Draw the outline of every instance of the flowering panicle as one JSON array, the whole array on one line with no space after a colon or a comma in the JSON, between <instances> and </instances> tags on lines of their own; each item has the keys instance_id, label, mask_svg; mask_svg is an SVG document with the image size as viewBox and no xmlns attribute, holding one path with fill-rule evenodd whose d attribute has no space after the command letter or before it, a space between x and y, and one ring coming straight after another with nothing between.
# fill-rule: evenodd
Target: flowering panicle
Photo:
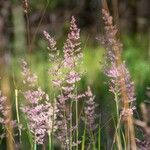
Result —
<instances>
[{"instance_id":1,"label":"flowering panicle","mask_svg":"<svg viewBox=\"0 0 150 150\"><path fill-rule=\"evenodd\" d=\"M56 126L54 126L54 120L56 119L55 115L56 109L54 106L53 107L49 101L49 98L47 94L39 87L37 88L35 85L35 81L37 81L37 77L36 80L29 80L30 81L29 88L31 84L34 89L32 89L32 88L24 92L24 96L26 100L25 106L22 106L21 109L26 115L29 123L29 128L32 134L35 141L39 144L43 144L45 136L55 130ZM25 64L26 64L22 69L23 74L25 79L23 80L27 81L32 77L36 75L35 74L33 75L30 71L28 67L26 62L24 61L22 62ZM28 82L24 82L27 84L28 84ZM33 79L35 79L34 77Z\"/></svg>"},{"instance_id":2,"label":"flowering panicle","mask_svg":"<svg viewBox=\"0 0 150 150\"><path fill-rule=\"evenodd\" d=\"M37 78L36 74L32 74L30 70L27 65L27 62L25 60L21 60L22 70L22 74L24 78L23 83L28 85L29 86L35 86L37 83Z\"/></svg>"},{"instance_id":3,"label":"flowering panicle","mask_svg":"<svg viewBox=\"0 0 150 150\"><path fill-rule=\"evenodd\" d=\"M74 17L72 17L70 24L70 32L67 39L63 49L64 54L64 58L63 62L64 66L65 67L67 71L66 72L65 79L66 83L62 87L65 94L67 94L69 98L73 98L75 97L74 92L76 86L74 85L81 80L81 72L77 71L77 66L78 68L82 61L81 59L83 55L80 47L80 43L79 41L80 35L80 31L77 27L76 23L75 23L76 21Z\"/></svg>"},{"instance_id":4,"label":"flowering panicle","mask_svg":"<svg viewBox=\"0 0 150 150\"><path fill-rule=\"evenodd\" d=\"M56 44L56 40L55 42L54 38L51 37L47 31L43 31L44 36L47 40L49 45L48 44L48 49L52 51L57 51Z\"/></svg>"},{"instance_id":5,"label":"flowering panicle","mask_svg":"<svg viewBox=\"0 0 150 150\"><path fill-rule=\"evenodd\" d=\"M121 56L122 46L121 42L117 39L117 31L116 26L113 25L113 20L112 18L107 11L103 9L102 11L104 23L105 25L105 36L101 38L101 40L102 44L106 47L107 53L106 64L104 70L105 74L110 78L110 90L115 96L115 100L118 106L119 102L122 110L120 114L121 118L125 123L125 135L127 143L126 142L127 149L136 149L135 137L133 121L133 111L136 107L133 107L133 101L135 101L134 85L132 81L131 80L129 72L125 65L125 64L122 60Z\"/></svg>"},{"instance_id":6,"label":"flowering panicle","mask_svg":"<svg viewBox=\"0 0 150 150\"><path fill-rule=\"evenodd\" d=\"M72 101L77 100L79 99L78 95L75 91L77 87L76 88L77 81L78 83L81 79L81 74L76 70L79 66L80 60L78 59L82 58L82 54L80 46L79 37L80 39L80 31L77 27L75 18L73 16L70 23L70 32L67 39L63 49L64 58L62 61L63 66L65 70L64 75L64 81L61 83L63 83L61 87L62 89L62 93L59 97L58 95L58 105L63 104L61 105L64 106L60 108L59 106L60 110L58 115L60 127L61 126L66 129L58 132L62 133L65 131L66 131L68 135L68 140L65 134L66 140L66 144L70 141L72 137L69 136L76 130L77 123L76 125L71 127L69 125L72 119L72 108L69 108L68 103L72 103ZM78 141L71 143L71 146L76 146L76 143L77 145L79 141ZM60 134L60 138L62 135L64 134ZM65 112L65 117L64 114L64 110Z\"/></svg>"},{"instance_id":7,"label":"flowering panicle","mask_svg":"<svg viewBox=\"0 0 150 150\"><path fill-rule=\"evenodd\" d=\"M72 31L68 34L68 38L64 46L64 51L63 49L64 55L64 66L67 68L75 67L77 65L78 61L78 59L82 58L83 54L82 54L80 46L80 42L78 42L78 41L80 37L80 31L77 27L76 23L75 23L76 21L74 17L72 17L70 25L70 31Z\"/></svg>"},{"instance_id":8,"label":"flowering panicle","mask_svg":"<svg viewBox=\"0 0 150 150\"><path fill-rule=\"evenodd\" d=\"M111 79L110 87L110 91L113 93L117 93L120 98L123 111L122 110L122 114L123 118L127 118L125 117L130 111L132 116L133 112L132 111L135 107L132 106L132 102L135 101L134 83L131 80L130 74L125 64L121 59L122 44L120 42L116 37L117 37L117 30L116 26L113 26L113 20L112 18L106 10L104 10L102 12L103 14L103 18L105 26L105 37L101 38L101 40L102 44L106 47L107 51L107 56L106 60L107 60L104 70L105 74ZM127 112L124 110L127 105L129 105L129 108L127 108ZM131 109L129 112L128 109Z\"/></svg>"},{"instance_id":9,"label":"flowering panicle","mask_svg":"<svg viewBox=\"0 0 150 150\"><path fill-rule=\"evenodd\" d=\"M48 42L48 47L47 47L50 52L49 54L50 60L51 61L56 61L56 57L57 59L59 55L59 50L57 49L56 44L57 44L54 38L51 37L47 31L43 31L43 34L46 39Z\"/></svg>"},{"instance_id":10,"label":"flowering panicle","mask_svg":"<svg viewBox=\"0 0 150 150\"><path fill-rule=\"evenodd\" d=\"M52 77L53 76L52 82L55 88L56 86L60 92L60 94L56 97L57 103L58 112L57 115L57 125L58 129L57 132L58 138L61 142L63 146L67 146L71 140L70 138L72 138L71 135L76 129L76 125L70 127L70 122L72 125L72 110L73 109L68 106L75 100L76 101L81 98L84 97L84 94L80 94L80 95L76 93L77 84L81 79L81 72L77 71L79 70L79 64L81 63L81 59L83 55L80 46L79 37L80 39L80 31L76 25L76 21L74 17L72 17L70 24L70 33L68 33L68 37L65 44L64 43L63 52L63 58L59 57L58 57L59 52L57 52L58 50L56 47L56 43L54 39L46 32L44 30L44 35L46 39L47 39L49 44L50 56L54 56L52 57L56 59L52 62L51 60L50 76ZM70 146L76 145L78 142L77 140L75 144L72 140L72 144Z\"/></svg>"},{"instance_id":11,"label":"flowering panicle","mask_svg":"<svg viewBox=\"0 0 150 150\"><path fill-rule=\"evenodd\" d=\"M97 106L94 100L95 98L95 97L91 91L90 87L88 87L88 89L85 93L85 97L87 98L85 102L84 112L85 114L85 122L86 124L88 129L90 129L90 132L93 131L91 132L95 131L96 127L97 128L96 124L96 120L97 116L95 110L96 112L96 108Z\"/></svg>"},{"instance_id":12,"label":"flowering panicle","mask_svg":"<svg viewBox=\"0 0 150 150\"><path fill-rule=\"evenodd\" d=\"M50 64L51 66L49 70L49 74L51 79L51 81L54 86L55 87L59 87L57 88L61 87L63 80L62 73L61 71L63 63L61 62L60 57L60 53L56 46L56 40L55 42L54 38L51 37L47 31L44 31L43 34L44 36L48 42L49 58Z\"/></svg>"},{"instance_id":13,"label":"flowering panicle","mask_svg":"<svg viewBox=\"0 0 150 150\"><path fill-rule=\"evenodd\" d=\"M17 125L16 121L14 120L10 120L10 118L8 118L8 116L10 113L11 108L6 105L6 101L7 99L4 95L3 97L1 90L0 92L0 113L1 111L0 118L0 125L2 125L2 127L4 130L8 130L4 128L6 127L5 126L9 125L13 127L16 127ZM6 135L6 134L4 131L0 136L0 138L4 138Z\"/></svg>"}]
</instances>

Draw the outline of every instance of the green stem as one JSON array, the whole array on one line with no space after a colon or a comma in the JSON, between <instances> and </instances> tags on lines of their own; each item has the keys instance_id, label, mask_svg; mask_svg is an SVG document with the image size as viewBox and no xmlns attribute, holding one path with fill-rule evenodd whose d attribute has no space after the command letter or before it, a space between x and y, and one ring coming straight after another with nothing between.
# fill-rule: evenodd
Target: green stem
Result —
<instances>
[{"instance_id":1,"label":"green stem","mask_svg":"<svg viewBox=\"0 0 150 150\"><path fill-rule=\"evenodd\" d=\"M34 143L34 150L37 150L36 140Z\"/></svg>"},{"instance_id":2,"label":"green stem","mask_svg":"<svg viewBox=\"0 0 150 150\"><path fill-rule=\"evenodd\" d=\"M49 135L49 150L52 150L52 140L51 133L47 134Z\"/></svg>"},{"instance_id":3,"label":"green stem","mask_svg":"<svg viewBox=\"0 0 150 150\"><path fill-rule=\"evenodd\" d=\"M100 126L99 124L98 135L98 150L100 150L101 142L101 132L100 129L101 131Z\"/></svg>"},{"instance_id":4,"label":"green stem","mask_svg":"<svg viewBox=\"0 0 150 150\"><path fill-rule=\"evenodd\" d=\"M76 100L75 104L76 102L76 128L77 126L76 133L76 144L77 142L76 150L78 150L78 134L79 136L78 129L78 101Z\"/></svg>"},{"instance_id":5,"label":"green stem","mask_svg":"<svg viewBox=\"0 0 150 150\"><path fill-rule=\"evenodd\" d=\"M93 146L93 150L96 150L95 139L92 131L90 130L92 142Z\"/></svg>"},{"instance_id":6,"label":"green stem","mask_svg":"<svg viewBox=\"0 0 150 150\"><path fill-rule=\"evenodd\" d=\"M65 122L66 130L65 128L66 132L66 140L67 144L66 142L67 146L67 150L69 150L69 143L68 142L69 140L67 128L67 121L65 112L64 111Z\"/></svg>"},{"instance_id":7,"label":"green stem","mask_svg":"<svg viewBox=\"0 0 150 150\"><path fill-rule=\"evenodd\" d=\"M117 90L118 92L118 88L116 85L115 89L115 93L114 94L116 106L117 120L117 126L116 130L117 144L118 148L121 149L121 135L119 125L120 127L120 122L119 124L120 120L119 107L118 101L119 102L118 98L118 94Z\"/></svg>"},{"instance_id":8,"label":"green stem","mask_svg":"<svg viewBox=\"0 0 150 150\"><path fill-rule=\"evenodd\" d=\"M118 99L118 93L116 92L114 93L116 106L117 120L119 117L119 112Z\"/></svg>"},{"instance_id":9,"label":"green stem","mask_svg":"<svg viewBox=\"0 0 150 150\"><path fill-rule=\"evenodd\" d=\"M86 130L86 126L85 124L84 131L82 138L82 146L81 150L84 150L85 148L85 142Z\"/></svg>"},{"instance_id":10,"label":"green stem","mask_svg":"<svg viewBox=\"0 0 150 150\"><path fill-rule=\"evenodd\" d=\"M19 107L18 102L18 91L19 90L15 89L15 99L16 113L17 119L17 123L20 124L19 110L18 107L19 109L18 105ZM22 129L18 128L19 132L19 138L21 144L21 130Z\"/></svg>"},{"instance_id":11,"label":"green stem","mask_svg":"<svg viewBox=\"0 0 150 150\"><path fill-rule=\"evenodd\" d=\"M73 137L72 132L72 117L71 115L70 122L70 130L71 128L70 137L70 150L72 149L72 135ZM72 115L72 109L73 101L71 101L70 106L70 111Z\"/></svg>"}]
</instances>

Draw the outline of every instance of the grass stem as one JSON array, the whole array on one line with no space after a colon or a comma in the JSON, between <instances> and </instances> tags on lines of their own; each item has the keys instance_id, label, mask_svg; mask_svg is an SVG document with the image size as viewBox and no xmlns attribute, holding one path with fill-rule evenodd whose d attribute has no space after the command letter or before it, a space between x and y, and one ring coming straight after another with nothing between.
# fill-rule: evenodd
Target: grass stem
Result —
<instances>
[{"instance_id":1,"label":"grass stem","mask_svg":"<svg viewBox=\"0 0 150 150\"><path fill-rule=\"evenodd\" d=\"M52 140L51 133L48 133L49 141L49 150L52 150Z\"/></svg>"},{"instance_id":2,"label":"grass stem","mask_svg":"<svg viewBox=\"0 0 150 150\"><path fill-rule=\"evenodd\" d=\"M19 110L19 109L18 105L19 107L18 102L18 89L15 89L15 99L16 113L17 119L17 123L20 124ZM19 138L21 144L21 130L22 129L18 128L19 132Z\"/></svg>"},{"instance_id":3,"label":"grass stem","mask_svg":"<svg viewBox=\"0 0 150 150\"><path fill-rule=\"evenodd\" d=\"M84 127L84 130L82 138L82 145L81 150L84 150L85 148L85 143L86 131L86 124Z\"/></svg>"}]
</instances>

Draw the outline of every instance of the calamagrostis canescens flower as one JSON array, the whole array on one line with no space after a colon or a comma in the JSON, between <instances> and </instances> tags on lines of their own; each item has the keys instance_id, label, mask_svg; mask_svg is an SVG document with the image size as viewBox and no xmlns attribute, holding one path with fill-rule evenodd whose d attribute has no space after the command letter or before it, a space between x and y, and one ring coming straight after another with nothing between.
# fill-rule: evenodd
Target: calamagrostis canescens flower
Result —
<instances>
[{"instance_id":1,"label":"calamagrostis canescens flower","mask_svg":"<svg viewBox=\"0 0 150 150\"><path fill-rule=\"evenodd\" d=\"M35 140L37 144L43 144L45 138L48 133L52 133L56 128L56 126L54 126L54 121L56 118L55 114L56 108L52 106L53 105L49 102L49 98L48 96L41 88L36 86L37 84L37 77L36 75L31 73L30 69L28 68L27 61L26 63L23 59L22 64L22 72L24 79L24 83L30 88L23 93L26 101L25 104L25 106L22 106L21 109L25 114L29 124L29 128L34 140Z\"/></svg>"},{"instance_id":2,"label":"calamagrostis canescens flower","mask_svg":"<svg viewBox=\"0 0 150 150\"><path fill-rule=\"evenodd\" d=\"M0 92L0 125L2 125L3 132L0 136L0 138L4 138L6 135L6 131L9 133L11 132L6 130L8 130L7 128L4 128L9 125L9 126L14 127L18 126L17 125L16 121L14 120L9 120L11 119L7 116L10 114L11 109L12 108L7 106L7 101L6 103L7 99L4 95L3 97L1 90ZM11 136L13 136L12 134Z\"/></svg>"},{"instance_id":3,"label":"calamagrostis canescens flower","mask_svg":"<svg viewBox=\"0 0 150 150\"><path fill-rule=\"evenodd\" d=\"M74 17L72 17L70 24L70 33L68 33L68 37L63 48L63 56L62 60L60 54L59 56L59 51L56 47L56 41L45 31L44 30L44 35L46 39L47 39L49 44L48 48L50 52L49 56L52 63L50 70L50 74L53 79L52 82L55 88L56 86L60 92L60 94L56 97L58 106L57 121L58 131L57 129L58 136L57 136L60 141L61 141L62 145L66 147L68 144L71 148L74 145L78 144L78 141L73 142L72 139L73 132L75 131L77 126L77 121L75 126L72 125L72 107L71 107L73 102L77 101L85 95L83 94L78 94L77 91L77 85L76 85L81 79L81 72L78 71L81 61L82 56L82 51L81 51L79 39L80 39L80 31L76 25L76 21ZM54 60L53 63L51 60Z\"/></svg>"},{"instance_id":4,"label":"calamagrostis canescens flower","mask_svg":"<svg viewBox=\"0 0 150 150\"><path fill-rule=\"evenodd\" d=\"M86 124L88 129L89 129L89 133L90 133L96 130L97 128L96 121L97 117L98 117L96 113L96 109L97 105L94 100L95 98L95 97L92 92L89 86L87 90L85 93L86 100L85 103L84 111L85 115L85 119L84 120Z\"/></svg>"},{"instance_id":5,"label":"calamagrostis canescens flower","mask_svg":"<svg viewBox=\"0 0 150 150\"><path fill-rule=\"evenodd\" d=\"M127 145L129 149L136 149L133 120L133 109L135 108L133 105L133 101L135 101L134 84L131 80L129 72L124 62L123 62L121 57L122 45L118 38L117 37L117 30L116 26L113 25L113 20L112 18L107 11L103 9L102 11L105 28L105 36L100 39L102 44L104 45L107 51L107 55L105 69L105 73L110 79L110 91L114 94L116 94L118 98L118 104L120 100L120 106L122 110L120 115L121 115L122 122L123 120L125 124L126 133L125 131Z\"/></svg>"}]
</instances>

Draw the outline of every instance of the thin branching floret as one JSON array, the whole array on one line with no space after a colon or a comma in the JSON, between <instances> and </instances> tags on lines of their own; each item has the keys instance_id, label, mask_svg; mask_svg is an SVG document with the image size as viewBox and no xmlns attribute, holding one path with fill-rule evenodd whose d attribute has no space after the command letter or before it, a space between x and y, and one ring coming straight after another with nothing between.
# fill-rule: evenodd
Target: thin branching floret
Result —
<instances>
[{"instance_id":1,"label":"thin branching floret","mask_svg":"<svg viewBox=\"0 0 150 150\"><path fill-rule=\"evenodd\" d=\"M31 73L30 69L28 68L27 64L28 63L23 60L23 64L25 64L25 66L23 66L22 70L24 77L24 81L30 81L28 82L24 82L27 86L28 84L30 89L29 89L23 93L26 101L25 104L25 106L22 106L21 109L25 114L27 118L29 125L30 133L31 131L34 140L39 144L43 144L44 141L47 134L50 133L55 130L56 126L54 126L54 121L56 118L54 114L56 110L49 101L49 97L40 87L36 87L37 83L36 84L37 80L36 75ZM32 88L29 86L32 85Z\"/></svg>"}]
</instances>

